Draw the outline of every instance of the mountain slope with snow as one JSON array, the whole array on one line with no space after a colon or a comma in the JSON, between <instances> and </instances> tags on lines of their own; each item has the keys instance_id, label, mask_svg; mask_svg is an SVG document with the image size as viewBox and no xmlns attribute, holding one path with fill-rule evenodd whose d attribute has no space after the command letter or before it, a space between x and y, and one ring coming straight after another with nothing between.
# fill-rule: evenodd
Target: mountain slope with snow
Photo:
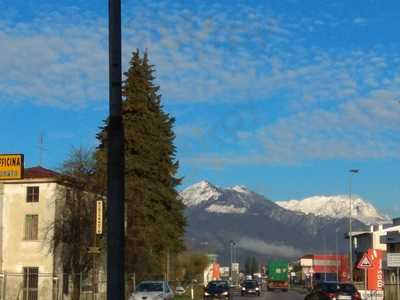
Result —
<instances>
[{"instance_id":1,"label":"mountain slope with snow","mask_svg":"<svg viewBox=\"0 0 400 300\"><path fill-rule=\"evenodd\" d=\"M211 213L241 214L246 213L257 197L257 195L246 188L242 186L235 186L231 188L223 188L217 187L206 181L202 181L187 188L180 193L182 200L186 207L193 207L202 206L207 211Z\"/></svg>"},{"instance_id":2,"label":"mountain slope with snow","mask_svg":"<svg viewBox=\"0 0 400 300\"><path fill-rule=\"evenodd\" d=\"M180 193L183 202L187 207L196 206L202 203L206 202L210 200L216 199L220 196L222 192L220 189L206 181L202 181L187 188Z\"/></svg>"},{"instance_id":3,"label":"mountain slope with snow","mask_svg":"<svg viewBox=\"0 0 400 300\"><path fill-rule=\"evenodd\" d=\"M218 187L206 181L202 181L187 188L179 194L186 207L185 214L188 224L186 230L185 239L188 249L206 251L211 251L225 258L228 263L229 241L236 241L240 248L242 256L256 255L262 260L279 257L296 258L305 253L314 253L322 250L325 244L321 241L326 241L326 247L335 248L335 243L328 244L336 236L344 236L347 230L347 223L342 219L303 213L286 209L271 201L265 197L242 186L236 186L228 188ZM347 246L346 239L339 240L339 249L346 250ZM365 225L354 219L353 228L364 229Z\"/></svg>"},{"instance_id":4,"label":"mountain slope with snow","mask_svg":"<svg viewBox=\"0 0 400 300\"><path fill-rule=\"evenodd\" d=\"M348 196L314 196L300 200L278 201L275 203L286 209L293 211L320 216L336 218L346 218L349 216L350 204ZM353 197L352 202L353 206L352 213L353 218L358 220L366 224L387 223L391 220L386 216L377 211L377 210L373 205L358 197Z\"/></svg>"}]
</instances>

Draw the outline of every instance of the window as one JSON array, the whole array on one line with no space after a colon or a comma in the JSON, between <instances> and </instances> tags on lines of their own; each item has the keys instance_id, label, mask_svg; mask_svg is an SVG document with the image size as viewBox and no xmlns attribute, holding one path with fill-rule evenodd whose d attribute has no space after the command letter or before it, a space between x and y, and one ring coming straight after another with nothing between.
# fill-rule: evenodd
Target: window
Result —
<instances>
[{"instance_id":1,"label":"window","mask_svg":"<svg viewBox=\"0 0 400 300\"><path fill-rule=\"evenodd\" d=\"M38 238L38 215L26 215L25 218L25 240L37 240Z\"/></svg>"},{"instance_id":2,"label":"window","mask_svg":"<svg viewBox=\"0 0 400 300\"><path fill-rule=\"evenodd\" d=\"M26 201L29 202L39 202L39 187L37 186L29 186L31 187L27 187L27 196Z\"/></svg>"},{"instance_id":3,"label":"window","mask_svg":"<svg viewBox=\"0 0 400 300\"><path fill-rule=\"evenodd\" d=\"M38 284L39 268L37 267L24 267L23 270L23 300L37 300L38 298Z\"/></svg>"}]
</instances>

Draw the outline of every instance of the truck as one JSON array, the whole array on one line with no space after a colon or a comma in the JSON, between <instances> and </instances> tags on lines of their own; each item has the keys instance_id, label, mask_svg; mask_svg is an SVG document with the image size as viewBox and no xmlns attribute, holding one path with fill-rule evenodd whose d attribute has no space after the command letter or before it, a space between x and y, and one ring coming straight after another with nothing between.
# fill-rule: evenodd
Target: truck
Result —
<instances>
[{"instance_id":1,"label":"truck","mask_svg":"<svg viewBox=\"0 0 400 300\"><path fill-rule=\"evenodd\" d=\"M288 291L289 285L288 269L289 265L287 261L283 260L273 260L275 261L271 261L268 265L267 272L268 276L267 283L267 289L268 291L277 290Z\"/></svg>"}]
</instances>

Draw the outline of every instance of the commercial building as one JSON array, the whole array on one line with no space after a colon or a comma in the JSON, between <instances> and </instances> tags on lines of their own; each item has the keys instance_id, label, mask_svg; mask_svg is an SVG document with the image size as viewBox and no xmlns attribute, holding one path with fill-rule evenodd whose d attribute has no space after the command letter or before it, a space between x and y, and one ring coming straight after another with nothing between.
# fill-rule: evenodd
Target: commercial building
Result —
<instances>
[{"instance_id":1,"label":"commercial building","mask_svg":"<svg viewBox=\"0 0 400 300\"><path fill-rule=\"evenodd\" d=\"M300 279L307 285L311 285L315 282L319 281L332 280L346 281L348 277L348 256L336 254L314 254L310 255L307 255L300 258L298 264L300 265L301 269Z\"/></svg>"},{"instance_id":2,"label":"commercial building","mask_svg":"<svg viewBox=\"0 0 400 300\"><path fill-rule=\"evenodd\" d=\"M386 282L393 284L399 283L400 279L397 272L400 267L400 218L393 219L393 226L387 231L386 235L381 237L381 242L385 244L387 248L386 273L386 278L387 278Z\"/></svg>"},{"instance_id":3,"label":"commercial building","mask_svg":"<svg viewBox=\"0 0 400 300\"><path fill-rule=\"evenodd\" d=\"M353 232L351 234L353 242L353 257L354 279L357 281L362 281L364 276L363 272L362 270L358 270L354 267L362 257L366 253L371 249L385 252L391 249L396 249L396 236L400 230L400 219L393 219L393 222L390 224L379 224L370 226L369 230ZM392 272L387 268L386 263L386 259L384 259L382 268L383 268L386 282L391 276L393 278Z\"/></svg>"}]
</instances>

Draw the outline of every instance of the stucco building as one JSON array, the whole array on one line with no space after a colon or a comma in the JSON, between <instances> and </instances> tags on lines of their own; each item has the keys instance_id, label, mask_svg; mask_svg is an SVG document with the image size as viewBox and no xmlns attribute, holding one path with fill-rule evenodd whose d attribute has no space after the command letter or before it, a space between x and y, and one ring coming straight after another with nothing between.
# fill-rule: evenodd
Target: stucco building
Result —
<instances>
[{"instance_id":1,"label":"stucco building","mask_svg":"<svg viewBox=\"0 0 400 300\"><path fill-rule=\"evenodd\" d=\"M57 173L41 167L25 169L24 179L0 181L0 295L1 299L22 299L26 300L47 299L57 299L61 292L62 271L57 269L57 258L49 248L49 241L53 235L52 226L57 214L57 194L60 186L57 181Z\"/></svg>"}]
</instances>

